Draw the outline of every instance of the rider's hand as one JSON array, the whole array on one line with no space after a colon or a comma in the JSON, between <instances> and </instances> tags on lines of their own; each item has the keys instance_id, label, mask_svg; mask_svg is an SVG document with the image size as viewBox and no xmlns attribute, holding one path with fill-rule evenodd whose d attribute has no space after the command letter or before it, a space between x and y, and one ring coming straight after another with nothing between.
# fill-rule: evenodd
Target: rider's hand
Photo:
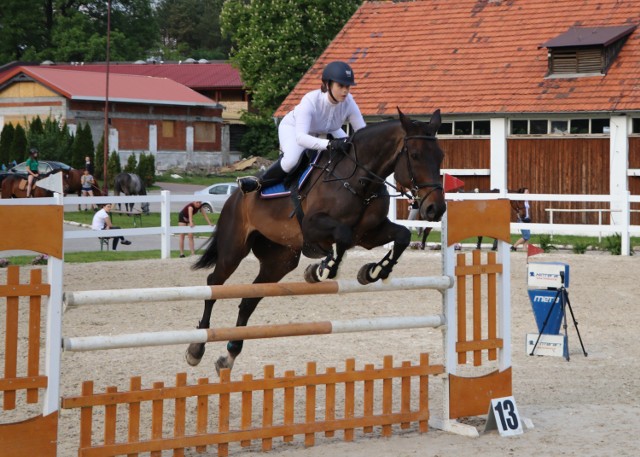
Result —
<instances>
[{"instance_id":1,"label":"rider's hand","mask_svg":"<svg viewBox=\"0 0 640 457\"><path fill-rule=\"evenodd\" d=\"M337 152L341 152L345 153L348 152L349 148L348 138L338 138L340 139L336 139L330 140L328 147L329 150Z\"/></svg>"}]
</instances>

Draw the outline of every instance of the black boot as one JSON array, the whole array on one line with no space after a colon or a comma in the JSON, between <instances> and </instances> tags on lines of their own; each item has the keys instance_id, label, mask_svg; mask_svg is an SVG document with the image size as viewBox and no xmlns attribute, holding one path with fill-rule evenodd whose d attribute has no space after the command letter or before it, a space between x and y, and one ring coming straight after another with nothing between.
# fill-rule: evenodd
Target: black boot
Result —
<instances>
[{"instance_id":1,"label":"black boot","mask_svg":"<svg viewBox=\"0 0 640 457\"><path fill-rule=\"evenodd\" d=\"M243 193L248 193L258 191L263 187L267 187L276 184L286 177L287 173L282 168L279 160L278 160L270 166L260 178L252 176L237 178L238 185Z\"/></svg>"}]
</instances>

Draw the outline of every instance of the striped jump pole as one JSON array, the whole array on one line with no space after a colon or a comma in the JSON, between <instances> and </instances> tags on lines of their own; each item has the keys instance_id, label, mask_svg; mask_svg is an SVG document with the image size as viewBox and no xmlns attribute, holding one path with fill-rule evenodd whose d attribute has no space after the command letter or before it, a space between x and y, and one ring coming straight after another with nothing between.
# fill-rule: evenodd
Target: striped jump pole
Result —
<instances>
[{"instance_id":1,"label":"striped jump pole","mask_svg":"<svg viewBox=\"0 0 640 457\"><path fill-rule=\"evenodd\" d=\"M88 351L125 348L143 347L237 340L259 339L281 337L315 335L420 328L436 328L446 324L444 315L425 316L384 317L298 323L210 329L202 329L182 331L151 332L119 335L63 338L63 350L70 352Z\"/></svg>"},{"instance_id":2,"label":"striped jump pole","mask_svg":"<svg viewBox=\"0 0 640 457\"><path fill-rule=\"evenodd\" d=\"M68 292L64 294L64 302L67 309L82 306L107 304L176 301L191 299L205 300L210 299L232 299L280 296L334 294L339 294L401 290L432 289L443 291L453 287L454 281L453 276L433 276L431 277L418 277L392 278L365 285L360 284L357 280L339 280L316 283L297 282L289 283L259 283L234 285L230 284L211 286L197 286L162 288L151 288L108 290L97 290Z\"/></svg>"}]
</instances>

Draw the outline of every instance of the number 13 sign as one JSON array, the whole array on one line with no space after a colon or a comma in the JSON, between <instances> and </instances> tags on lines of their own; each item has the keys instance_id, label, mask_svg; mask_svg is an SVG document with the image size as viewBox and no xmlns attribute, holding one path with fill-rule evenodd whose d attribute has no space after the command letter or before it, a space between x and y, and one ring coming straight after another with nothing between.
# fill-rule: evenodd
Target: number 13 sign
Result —
<instances>
[{"instance_id":1,"label":"number 13 sign","mask_svg":"<svg viewBox=\"0 0 640 457\"><path fill-rule=\"evenodd\" d=\"M522 422L519 415L515 401L514 396L510 396L491 400L491 402L485 427L485 432L495 429L498 429L500 436L509 436L518 435L523 433Z\"/></svg>"}]
</instances>

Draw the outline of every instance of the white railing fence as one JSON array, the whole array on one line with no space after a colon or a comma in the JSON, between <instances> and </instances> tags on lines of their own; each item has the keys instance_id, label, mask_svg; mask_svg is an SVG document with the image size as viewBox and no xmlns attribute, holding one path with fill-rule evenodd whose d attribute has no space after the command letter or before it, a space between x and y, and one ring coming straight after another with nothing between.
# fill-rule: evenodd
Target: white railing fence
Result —
<instances>
[{"instance_id":1,"label":"white railing fence","mask_svg":"<svg viewBox=\"0 0 640 457\"><path fill-rule=\"evenodd\" d=\"M582 236L597 236L619 234L621 238L622 255L631 255L630 236L640 236L640 226L630 224L630 203L640 203L640 196L632 196L627 192L618 196L602 195L580 195L532 194L506 193L502 194L490 193L452 193L447 196L447 200L487 200L501 198L546 202L599 202L610 205L611 219L609 225L596 224L511 223L511 232L515 233L522 229L528 229L537 234L566 234ZM75 205L115 203L139 203L148 202L157 208L159 203L160 218L161 222L159 227L147 227L113 230L109 234L113 236L135 236L160 235L161 258L165 259L170 258L171 248L171 236L182 233L210 233L215 229L207 225L195 226L194 228L170 225L170 217L172 210L172 203L185 203L195 200L194 195L172 194L168 191L161 191L159 195L134 196L80 197L75 196L29 199L0 200L0 205L31 205L54 204ZM440 222L436 223L416 220L397 220L396 215L396 199L391 199L389 218L395 222L410 227L430 227L440 231ZM88 230L64 230L64 240L98 238L104 236L104 232Z\"/></svg>"}]
</instances>

